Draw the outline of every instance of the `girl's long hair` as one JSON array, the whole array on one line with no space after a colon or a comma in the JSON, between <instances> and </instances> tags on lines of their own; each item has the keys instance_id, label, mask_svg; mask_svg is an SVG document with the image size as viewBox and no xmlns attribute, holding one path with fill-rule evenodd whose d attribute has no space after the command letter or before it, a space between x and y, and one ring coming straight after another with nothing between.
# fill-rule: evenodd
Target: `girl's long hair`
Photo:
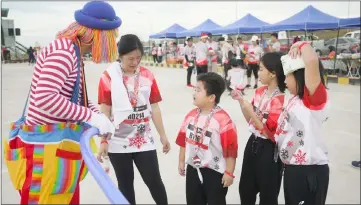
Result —
<instances>
[{"instance_id":1,"label":"girl's long hair","mask_svg":"<svg viewBox=\"0 0 361 205\"><path fill-rule=\"evenodd\" d=\"M69 39L78 44L79 48L81 44L92 45L92 59L95 63L99 63L103 62L106 63L116 61L118 58L117 46L116 39L118 35L118 29L108 30L104 30L94 29L83 26L76 22L70 24L67 28L57 33L56 38L65 38Z\"/></svg>"}]
</instances>

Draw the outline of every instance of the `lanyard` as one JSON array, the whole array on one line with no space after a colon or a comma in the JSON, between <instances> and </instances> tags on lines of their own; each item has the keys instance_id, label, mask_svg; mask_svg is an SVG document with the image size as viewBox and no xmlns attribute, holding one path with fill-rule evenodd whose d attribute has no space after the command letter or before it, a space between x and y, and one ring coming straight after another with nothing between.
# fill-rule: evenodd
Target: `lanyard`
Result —
<instances>
[{"instance_id":1,"label":"lanyard","mask_svg":"<svg viewBox=\"0 0 361 205\"><path fill-rule=\"evenodd\" d=\"M279 88L276 88L272 93L270 98L266 101L262 107L262 110L261 107L262 103L267 92L268 88L267 88L262 95L260 100L259 103L259 104L255 111L256 114L259 118L262 117L262 113L261 115L259 114L261 111L266 109L271 99L280 92ZM253 120L251 119L249 122L249 124L253 124ZM261 121L263 120L261 119L260 119Z\"/></svg>"},{"instance_id":2,"label":"lanyard","mask_svg":"<svg viewBox=\"0 0 361 205\"><path fill-rule=\"evenodd\" d=\"M276 88L272 93L271 96L266 102L263 106L261 110L261 106L264 99L264 97L265 97L268 90L268 87L264 92L259 102L259 106L256 109L256 114L261 111L265 109L266 109L266 108L268 105L270 100L276 95L280 92L279 89L280 88Z\"/></svg>"},{"instance_id":3,"label":"lanyard","mask_svg":"<svg viewBox=\"0 0 361 205\"><path fill-rule=\"evenodd\" d=\"M138 95L140 86L140 72L139 68L137 68L134 79L134 91L133 95L130 94L126 81L126 79L125 74L123 69L121 67L121 69L123 73L123 82L128 94L129 99L133 108L137 106Z\"/></svg>"},{"instance_id":4,"label":"lanyard","mask_svg":"<svg viewBox=\"0 0 361 205\"><path fill-rule=\"evenodd\" d=\"M218 106L215 106L210 112L207 117L206 121L203 127L201 132L202 132L199 138L199 143L203 143L203 139L206 132L209 126L211 119L215 113L219 108ZM197 131L198 129L197 125L201 111L199 108L198 111L194 121L194 128L193 133L196 138Z\"/></svg>"},{"instance_id":5,"label":"lanyard","mask_svg":"<svg viewBox=\"0 0 361 205\"><path fill-rule=\"evenodd\" d=\"M296 102L297 97L296 95L292 97L289 101L285 108L283 110L279 118L280 121L279 121L281 124L287 115L289 111L293 106Z\"/></svg>"}]
</instances>

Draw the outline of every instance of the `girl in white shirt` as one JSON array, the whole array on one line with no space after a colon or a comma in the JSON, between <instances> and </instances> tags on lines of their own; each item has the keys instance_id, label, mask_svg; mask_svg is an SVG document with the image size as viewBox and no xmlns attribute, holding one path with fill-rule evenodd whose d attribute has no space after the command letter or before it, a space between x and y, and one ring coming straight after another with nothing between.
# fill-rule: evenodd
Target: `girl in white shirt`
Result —
<instances>
[{"instance_id":1,"label":"girl in white shirt","mask_svg":"<svg viewBox=\"0 0 361 205\"><path fill-rule=\"evenodd\" d=\"M230 60L230 64L232 68L233 69L228 70L227 81L229 86L227 86L227 87L230 92L235 89L236 90L241 92L243 96L244 95L245 95L244 91L245 87L243 84L245 71L243 61L240 62L234 58Z\"/></svg>"},{"instance_id":2,"label":"girl in white shirt","mask_svg":"<svg viewBox=\"0 0 361 205\"><path fill-rule=\"evenodd\" d=\"M284 71L286 78L285 82L289 91L293 96L289 100L280 116L275 136L280 158L285 165L284 176L284 186L285 204L294 205L302 204L313 205L325 205L329 181L328 153L323 139L322 126L327 119L328 94L324 84L323 73L323 67L316 53L308 42L298 42L293 44L288 55L283 56L282 60Z\"/></svg>"}]
</instances>

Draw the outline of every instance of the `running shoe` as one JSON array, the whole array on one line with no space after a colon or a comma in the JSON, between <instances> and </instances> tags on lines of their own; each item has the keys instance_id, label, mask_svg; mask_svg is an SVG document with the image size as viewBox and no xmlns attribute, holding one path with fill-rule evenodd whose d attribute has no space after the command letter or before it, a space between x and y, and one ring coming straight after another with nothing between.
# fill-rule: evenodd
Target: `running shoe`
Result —
<instances>
[{"instance_id":1,"label":"running shoe","mask_svg":"<svg viewBox=\"0 0 361 205\"><path fill-rule=\"evenodd\" d=\"M361 161L352 161L351 163L354 168L360 168L361 162Z\"/></svg>"}]
</instances>

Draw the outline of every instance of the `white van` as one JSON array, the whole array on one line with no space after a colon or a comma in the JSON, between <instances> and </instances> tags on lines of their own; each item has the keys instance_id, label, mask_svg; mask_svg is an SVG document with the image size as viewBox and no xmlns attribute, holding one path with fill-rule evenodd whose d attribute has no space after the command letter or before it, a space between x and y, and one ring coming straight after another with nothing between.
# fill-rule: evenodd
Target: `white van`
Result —
<instances>
[{"instance_id":1,"label":"white van","mask_svg":"<svg viewBox=\"0 0 361 205\"><path fill-rule=\"evenodd\" d=\"M355 31L346 33L343 37L347 37L359 39L360 41L360 30Z\"/></svg>"}]
</instances>

